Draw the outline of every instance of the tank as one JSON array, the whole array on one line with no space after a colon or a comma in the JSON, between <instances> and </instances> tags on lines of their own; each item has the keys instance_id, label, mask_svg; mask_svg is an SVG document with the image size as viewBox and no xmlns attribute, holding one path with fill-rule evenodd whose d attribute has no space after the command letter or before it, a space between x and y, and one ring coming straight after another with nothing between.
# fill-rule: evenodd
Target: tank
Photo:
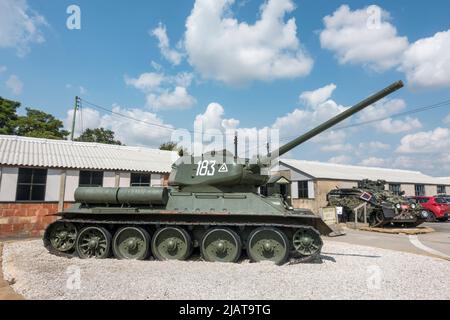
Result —
<instances>
[{"instance_id":1,"label":"tank","mask_svg":"<svg viewBox=\"0 0 450 320\"><path fill-rule=\"evenodd\" d=\"M351 222L355 220L355 208L357 212L357 222L363 222L367 221L371 227L385 227L393 225L397 227L415 227L426 221L428 217L428 213L418 204L406 198L402 195L398 195L388 190L385 190L386 181L382 180L372 181L367 179L359 182L357 187L349 189L344 189L336 188L328 193L327 198L329 205L343 208L343 214L347 221ZM366 218L364 218L364 207L366 207Z\"/></svg>"},{"instance_id":2,"label":"tank","mask_svg":"<svg viewBox=\"0 0 450 320\"><path fill-rule=\"evenodd\" d=\"M76 204L57 214L60 219L48 226L44 235L44 244L52 253L69 256L76 255L82 258L106 258L112 255L119 259L131 259L184 260L189 258L194 250L200 253L203 260L214 262L237 262L244 252L252 262L269 261L279 265L289 262L304 262L313 260L320 254L323 243L320 235L333 235L333 230L309 210L292 208L279 194L264 198L257 190L268 182L270 169L277 158L402 87L403 83L399 81L382 90L270 153L249 159L243 159L228 151L209 152L197 157L191 155L181 157L173 164L168 187L112 188L78 188L75 194Z\"/></svg>"}]
</instances>

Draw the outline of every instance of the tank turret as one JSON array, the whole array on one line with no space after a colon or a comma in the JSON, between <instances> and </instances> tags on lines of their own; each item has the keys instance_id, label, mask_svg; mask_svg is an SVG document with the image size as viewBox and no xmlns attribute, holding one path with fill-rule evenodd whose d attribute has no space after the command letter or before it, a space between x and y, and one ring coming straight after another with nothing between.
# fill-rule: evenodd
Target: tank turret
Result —
<instances>
[{"instance_id":1,"label":"tank turret","mask_svg":"<svg viewBox=\"0 0 450 320\"><path fill-rule=\"evenodd\" d=\"M225 150L217 152L212 151L204 154L198 157L188 156L181 157L173 166L169 181L170 186L177 186L184 190L194 191L198 185L204 191L210 190L214 191L221 190L225 192L231 188L234 190L241 189L253 190L258 187L267 183L269 176L269 169L275 160L298 146L310 140L325 131L392 93L403 87L402 81L398 81L362 101L350 108L293 140L283 145L278 149L264 156L259 156L254 159L244 159L238 158L230 152Z\"/></svg>"}]
</instances>

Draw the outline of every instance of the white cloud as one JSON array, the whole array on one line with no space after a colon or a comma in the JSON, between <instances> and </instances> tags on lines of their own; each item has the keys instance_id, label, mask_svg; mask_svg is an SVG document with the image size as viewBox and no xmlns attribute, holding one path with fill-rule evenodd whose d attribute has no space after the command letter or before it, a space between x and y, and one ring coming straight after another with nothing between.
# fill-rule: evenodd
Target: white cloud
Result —
<instances>
[{"instance_id":1,"label":"white cloud","mask_svg":"<svg viewBox=\"0 0 450 320\"><path fill-rule=\"evenodd\" d=\"M329 163L338 164L350 164L352 162L352 158L348 156L344 155L341 155L333 157L328 160Z\"/></svg>"},{"instance_id":2,"label":"white cloud","mask_svg":"<svg viewBox=\"0 0 450 320\"><path fill-rule=\"evenodd\" d=\"M450 85L450 30L443 32L438 32L432 37L421 39L412 44L404 54L400 70L405 71L409 84L419 87L442 87Z\"/></svg>"},{"instance_id":3,"label":"white cloud","mask_svg":"<svg viewBox=\"0 0 450 320\"><path fill-rule=\"evenodd\" d=\"M26 0L0 0L0 48L16 48L18 56L24 56L29 52L31 43L41 43L45 41L45 39L40 28L47 25L45 18L37 13L29 7Z\"/></svg>"},{"instance_id":4,"label":"white cloud","mask_svg":"<svg viewBox=\"0 0 450 320\"><path fill-rule=\"evenodd\" d=\"M81 86L79 86L79 89L80 95L84 95L87 94L87 89L85 87Z\"/></svg>"},{"instance_id":5,"label":"white cloud","mask_svg":"<svg viewBox=\"0 0 450 320\"><path fill-rule=\"evenodd\" d=\"M407 135L402 138L400 145L397 149L398 153L414 154L427 153L431 158L431 155L438 153L448 154L448 150L450 149L450 129L446 128L441 128L439 127L434 130L425 132L425 131ZM434 156L433 159L437 159Z\"/></svg>"},{"instance_id":6,"label":"white cloud","mask_svg":"<svg viewBox=\"0 0 450 320\"><path fill-rule=\"evenodd\" d=\"M80 135L82 131L88 128L94 129L101 127L115 131L115 138L130 146L139 145L153 147L157 148L162 143L170 140L173 126L164 123L156 114L139 109L126 109L114 104L113 109L114 112L123 114L132 118L139 119L141 122L134 121L107 114L102 115L96 110L89 108L83 108L82 112L77 113L75 137ZM70 131L73 117L73 110L68 110L66 119L64 120L65 128ZM147 123L156 124L151 125Z\"/></svg>"},{"instance_id":7,"label":"white cloud","mask_svg":"<svg viewBox=\"0 0 450 320\"><path fill-rule=\"evenodd\" d=\"M301 102L305 102L308 106L312 106L313 107L318 105L324 102L329 99L336 88L336 84L329 84L329 85L313 91L307 91L300 94L299 99Z\"/></svg>"},{"instance_id":8,"label":"white cloud","mask_svg":"<svg viewBox=\"0 0 450 320\"><path fill-rule=\"evenodd\" d=\"M6 72L7 71L7 67L5 66L0 66L0 74Z\"/></svg>"},{"instance_id":9,"label":"white cloud","mask_svg":"<svg viewBox=\"0 0 450 320\"><path fill-rule=\"evenodd\" d=\"M294 17L285 22L285 15L293 11L295 6L292 0L269 0L261 6L259 19L253 24L239 21L233 17L230 8L235 0L197 0L191 13L186 22L185 46L190 62L204 77L218 80L230 84L240 84L256 80L264 81L285 78L293 78L309 74L313 65L313 61L303 49L297 36L297 26Z\"/></svg>"},{"instance_id":10,"label":"white cloud","mask_svg":"<svg viewBox=\"0 0 450 320\"><path fill-rule=\"evenodd\" d=\"M168 76L163 73L150 72L152 73L143 73L137 78L124 77L127 85L132 86L141 91L146 95L147 106L154 110L183 109L189 108L196 103L196 99L188 93L187 89L191 84L193 77L192 73L183 72L173 76Z\"/></svg>"},{"instance_id":11,"label":"white cloud","mask_svg":"<svg viewBox=\"0 0 450 320\"><path fill-rule=\"evenodd\" d=\"M179 52L170 48L170 43L166 30L166 26L160 23L157 28L154 29L149 33L153 36L157 38L159 42L158 47L160 48L161 52L161 53L168 61L174 65L179 65L181 62L183 55Z\"/></svg>"},{"instance_id":12,"label":"white cloud","mask_svg":"<svg viewBox=\"0 0 450 320\"><path fill-rule=\"evenodd\" d=\"M404 100L400 99L389 99L385 98L368 107L360 113L359 120L361 122L369 122L374 121L372 125L374 127L381 132L392 134L402 133L421 128L422 124L419 119L410 117L408 116L400 120L394 120L388 117L402 111L406 108L406 104ZM381 121L376 121L379 119L383 119L384 118L388 118Z\"/></svg>"},{"instance_id":13,"label":"white cloud","mask_svg":"<svg viewBox=\"0 0 450 320\"><path fill-rule=\"evenodd\" d=\"M410 131L422 128L422 124L417 118L413 118L408 116L404 120L400 120L386 119L378 123L376 126L381 132L392 134L396 134Z\"/></svg>"},{"instance_id":14,"label":"white cloud","mask_svg":"<svg viewBox=\"0 0 450 320\"><path fill-rule=\"evenodd\" d=\"M22 93L23 89L23 84L21 80L15 75L11 75L6 82L7 89L8 87L14 95L19 95Z\"/></svg>"},{"instance_id":15,"label":"white cloud","mask_svg":"<svg viewBox=\"0 0 450 320\"><path fill-rule=\"evenodd\" d=\"M334 83L315 90L302 93L300 97L306 105L303 109L297 108L284 116L277 118L272 127L280 130L280 137L294 137L300 134L299 129L306 131L328 120L332 117L348 109L331 99L331 95L336 87ZM330 130L313 139L317 143L323 143L327 144L322 148L333 148L333 145L343 145L347 134L343 131L336 131Z\"/></svg>"},{"instance_id":16,"label":"white cloud","mask_svg":"<svg viewBox=\"0 0 450 320\"><path fill-rule=\"evenodd\" d=\"M152 73L145 73L141 74L138 78L130 78L127 76L125 76L125 81L127 85L133 86L138 89L142 91L148 91L156 89L160 87L165 78L164 74L151 72Z\"/></svg>"},{"instance_id":17,"label":"white cloud","mask_svg":"<svg viewBox=\"0 0 450 320\"><path fill-rule=\"evenodd\" d=\"M369 142L361 143L359 145L359 149L365 150L366 152L371 151L389 150L392 147L388 144L387 144L377 141L373 141Z\"/></svg>"},{"instance_id":18,"label":"white cloud","mask_svg":"<svg viewBox=\"0 0 450 320\"><path fill-rule=\"evenodd\" d=\"M147 105L155 110L172 109L181 109L188 108L193 105L194 105L196 101L194 97L190 96L187 91L184 87L177 86L173 91L166 90L166 91L159 94L149 94L147 97Z\"/></svg>"},{"instance_id":19,"label":"white cloud","mask_svg":"<svg viewBox=\"0 0 450 320\"><path fill-rule=\"evenodd\" d=\"M343 5L331 15L324 17L325 28L320 35L321 46L336 53L339 62L343 64L347 63L362 64L379 71L384 71L397 65L401 60L402 55L408 46L408 41L406 37L398 37L396 28L390 22L390 13L375 5L363 9L352 11L348 5Z\"/></svg>"},{"instance_id":20,"label":"white cloud","mask_svg":"<svg viewBox=\"0 0 450 320\"><path fill-rule=\"evenodd\" d=\"M353 146L350 144L328 144L330 145L325 145L320 148L321 151L326 152L349 152L353 151Z\"/></svg>"},{"instance_id":21,"label":"white cloud","mask_svg":"<svg viewBox=\"0 0 450 320\"><path fill-rule=\"evenodd\" d=\"M370 157L370 158L365 159L360 162L359 165L363 166L372 167L385 167L388 163L388 161L386 159L374 157Z\"/></svg>"}]
</instances>

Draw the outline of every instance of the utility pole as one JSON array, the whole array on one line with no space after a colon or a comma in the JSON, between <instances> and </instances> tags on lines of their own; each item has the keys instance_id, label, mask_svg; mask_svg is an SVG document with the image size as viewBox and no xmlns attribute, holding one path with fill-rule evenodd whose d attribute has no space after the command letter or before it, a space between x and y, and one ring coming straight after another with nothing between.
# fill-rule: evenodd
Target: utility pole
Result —
<instances>
[{"instance_id":1,"label":"utility pole","mask_svg":"<svg viewBox=\"0 0 450 320\"><path fill-rule=\"evenodd\" d=\"M234 145L235 153L234 155L235 161L238 157L238 135L237 131L235 131L234 141Z\"/></svg>"},{"instance_id":2,"label":"utility pole","mask_svg":"<svg viewBox=\"0 0 450 320\"><path fill-rule=\"evenodd\" d=\"M76 115L78 108L79 110L79 105L80 99L77 95L75 98L74 112L73 113L72 127L70 139L72 142L74 139L75 125L76 119Z\"/></svg>"}]
</instances>

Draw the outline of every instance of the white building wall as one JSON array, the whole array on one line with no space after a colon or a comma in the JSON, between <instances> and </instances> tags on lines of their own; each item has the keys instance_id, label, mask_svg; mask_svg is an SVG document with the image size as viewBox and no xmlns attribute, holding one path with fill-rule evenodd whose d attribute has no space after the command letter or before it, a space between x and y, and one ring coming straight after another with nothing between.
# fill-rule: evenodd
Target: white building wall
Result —
<instances>
[{"instance_id":1,"label":"white building wall","mask_svg":"<svg viewBox=\"0 0 450 320\"><path fill-rule=\"evenodd\" d=\"M0 193L0 201L7 202L14 202L16 197L16 193L18 176L18 168L10 167L2 167L1 170Z\"/></svg>"},{"instance_id":2,"label":"white building wall","mask_svg":"<svg viewBox=\"0 0 450 320\"><path fill-rule=\"evenodd\" d=\"M162 181L162 175L158 174L151 174L151 186L162 186L163 182Z\"/></svg>"},{"instance_id":3,"label":"white building wall","mask_svg":"<svg viewBox=\"0 0 450 320\"><path fill-rule=\"evenodd\" d=\"M437 185L425 185L425 195L428 196L432 196L437 195Z\"/></svg>"},{"instance_id":4,"label":"white building wall","mask_svg":"<svg viewBox=\"0 0 450 320\"><path fill-rule=\"evenodd\" d=\"M50 202L55 202L59 201L59 196L61 181L61 176L62 170L58 169L48 169L47 171L46 190L45 197L45 201Z\"/></svg>"},{"instance_id":5,"label":"white building wall","mask_svg":"<svg viewBox=\"0 0 450 320\"><path fill-rule=\"evenodd\" d=\"M107 171L104 172L103 181L103 187L115 187L115 172Z\"/></svg>"},{"instance_id":6,"label":"white building wall","mask_svg":"<svg viewBox=\"0 0 450 320\"><path fill-rule=\"evenodd\" d=\"M64 201L71 202L75 201L74 200L74 194L77 187L78 189L79 183L79 171L77 170L67 170L66 175L66 181L65 190Z\"/></svg>"},{"instance_id":7,"label":"white building wall","mask_svg":"<svg viewBox=\"0 0 450 320\"><path fill-rule=\"evenodd\" d=\"M131 179L131 174L126 172L121 172L120 174L119 172L120 179L119 183L119 187L130 187Z\"/></svg>"},{"instance_id":8,"label":"white building wall","mask_svg":"<svg viewBox=\"0 0 450 320\"><path fill-rule=\"evenodd\" d=\"M446 189L446 194L449 195L450 195L450 186L447 186Z\"/></svg>"}]
</instances>

